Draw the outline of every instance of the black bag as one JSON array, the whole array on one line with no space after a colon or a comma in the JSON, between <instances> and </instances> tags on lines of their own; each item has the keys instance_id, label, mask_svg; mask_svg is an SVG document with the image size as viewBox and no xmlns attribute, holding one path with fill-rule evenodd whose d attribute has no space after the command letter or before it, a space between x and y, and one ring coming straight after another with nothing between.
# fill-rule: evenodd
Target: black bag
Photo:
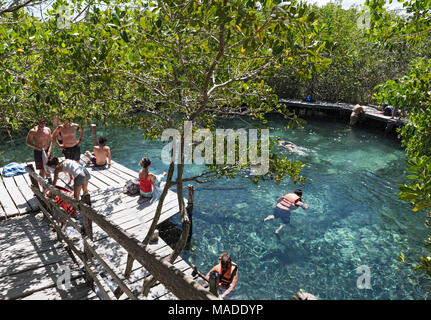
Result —
<instances>
[{"instance_id":1,"label":"black bag","mask_svg":"<svg viewBox=\"0 0 431 320\"><path fill-rule=\"evenodd\" d=\"M123 189L123 193L126 193L130 195L135 195L139 194L140 186L140 182L138 178L136 178L127 181Z\"/></svg>"},{"instance_id":2,"label":"black bag","mask_svg":"<svg viewBox=\"0 0 431 320\"><path fill-rule=\"evenodd\" d=\"M394 107L392 106L387 106L384 110L384 116L392 116L392 115L394 111Z\"/></svg>"}]
</instances>

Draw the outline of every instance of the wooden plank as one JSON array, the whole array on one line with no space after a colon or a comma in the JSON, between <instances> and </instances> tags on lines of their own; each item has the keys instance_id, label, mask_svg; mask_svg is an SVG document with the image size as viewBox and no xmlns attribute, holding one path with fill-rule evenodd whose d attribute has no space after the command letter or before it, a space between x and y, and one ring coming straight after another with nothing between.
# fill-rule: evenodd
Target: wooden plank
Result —
<instances>
[{"instance_id":1,"label":"wooden plank","mask_svg":"<svg viewBox=\"0 0 431 320\"><path fill-rule=\"evenodd\" d=\"M93 177L101 182L107 186L103 186L103 189L107 187L113 187L117 186L119 187L123 185L119 183L118 182L111 179L100 173L101 170L94 168L90 167L92 166L86 166L87 169L91 175Z\"/></svg>"},{"instance_id":2,"label":"wooden plank","mask_svg":"<svg viewBox=\"0 0 431 320\"><path fill-rule=\"evenodd\" d=\"M108 219L113 223L119 226L128 232L132 235L136 236L140 234L145 232L144 228L148 229L145 224L149 221L151 221L155 211L149 210L145 216L140 217L136 217L136 211L132 210L126 210L121 213L116 214L114 219ZM95 241L102 239L107 236L101 229L101 228L95 225L94 230L94 237ZM162 210L162 215L165 210L169 210L169 206L164 206ZM176 205L174 202L174 208Z\"/></svg>"},{"instance_id":3,"label":"wooden plank","mask_svg":"<svg viewBox=\"0 0 431 320\"><path fill-rule=\"evenodd\" d=\"M31 208L32 210L30 211L38 211L38 207L37 200L35 197L24 176L27 175L28 177L28 174L23 175L19 175L14 177L15 182L22 194L25 199Z\"/></svg>"},{"instance_id":4,"label":"wooden plank","mask_svg":"<svg viewBox=\"0 0 431 320\"><path fill-rule=\"evenodd\" d=\"M19 213L19 211L7 190L6 186L5 186L3 181L3 177L0 177L0 202L4 210L5 216L5 217Z\"/></svg>"},{"instance_id":5,"label":"wooden plank","mask_svg":"<svg viewBox=\"0 0 431 320\"><path fill-rule=\"evenodd\" d=\"M96 167L92 165L87 164L86 167L92 172L96 172L101 175L100 176L100 180L105 181L105 180L102 179L107 179L106 181L114 181L114 185L124 185L124 181L130 180L126 177L121 177L125 174L118 174L118 172L114 172L114 169L106 167ZM81 161L85 163L86 163L90 160L84 155L81 155Z\"/></svg>"},{"instance_id":6,"label":"wooden plank","mask_svg":"<svg viewBox=\"0 0 431 320\"><path fill-rule=\"evenodd\" d=\"M56 287L48 288L34 293L25 297L18 299L21 300L79 300L84 299L89 300L93 299L97 297L92 289L88 286L83 278L78 278L71 281L71 288L68 290L63 290Z\"/></svg>"},{"instance_id":7,"label":"wooden plank","mask_svg":"<svg viewBox=\"0 0 431 320\"><path fill-rule=\"evenodd\" d=\"M129 176L130 177L129 179L133 178L137 178L139 173L128 168L120 164L113 160L111 162L112 165L110 166L117 170Z\"/></svg>"},{"instance_id":8,"label":"wooden plank","mask_svg":"<svg viewBox=\"0 0 431 320\"><path fill-rule=\"evenodd\" d=\"M30 242L29 245L16 247L8 248L8 250L1 250L2 253L0 257L0 267L6 266L10 265L11 261L14 261L20 259L28 259L32 257L41 255L45 256L54 254L60 250L64 250L64 245L56 240L52 240L51 242L46 242L42 244L44 245L38 246L32 246Z\"/></svg>"},{"instance_id":9,"label":"wooden plank","mask_svg":"<svg viewBox=\"0 0 431 320\"><path fill-rule=\"evenodd\" d=\"M61 263L62 261L66 261L69 257L68 253L64 249L60 249L61 251L55 249L50 252L48 251L36 255L31 257L23 257L20 259L15 259L6 266L0 266L0 281L3 281L3 278L11 276L32 270L47 266L53 264ZM52 253L52 255L49 254Z\"/></svg>"},{"instance_id":10,"label":"wooden plank","mask_svg":"<svg viewBox=\"0 0 431 320\"><path fill-rule=\"evenodd\" d=\"M98 180L107 186L119 186L120 184L116 181L111 179L100 173L101 170L98 168L96 168L92 165L90 165L86 164L88 158L83 155L81 155L81 165L82 165L88 170L92 177L96 178ZM107 187L102 187L105 188Z\"/></svg>"},{"instance_id":11,"label":"wooden plank","mask_svg":"<svg viewBox=\"0 0 431 320\"><path fill-rule=\"evenodd\" d=\"M58 267L67 265L70 269L71 273L71 280L78 278L83 276L82 271L72 265L73 263L69 257L69 260L64 260L54 264L44 266L40 268L31 270L25 272L12 275L2 278L0 282L0 299L17 299L48 288L56 287L59 274L57 273Z\"/></svg>"}]
</instances>

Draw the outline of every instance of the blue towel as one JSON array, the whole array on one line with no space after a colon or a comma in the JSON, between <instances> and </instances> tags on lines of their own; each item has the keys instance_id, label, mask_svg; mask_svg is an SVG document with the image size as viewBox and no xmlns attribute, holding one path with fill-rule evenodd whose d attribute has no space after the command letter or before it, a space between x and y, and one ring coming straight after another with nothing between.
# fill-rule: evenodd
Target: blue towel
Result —
<instances>
[{"instance_id":1,"label":"blue towel","mask_svg":"<svg viewBox=\"0 0 431 320\"><path fill-rule=\"evenodd\" d=\"M23 166L17 163L11 163L3 167L2 174L4 176L9 177L16 176L21 174L25 174L26 172Z\"/></svg>"}]
</instances>

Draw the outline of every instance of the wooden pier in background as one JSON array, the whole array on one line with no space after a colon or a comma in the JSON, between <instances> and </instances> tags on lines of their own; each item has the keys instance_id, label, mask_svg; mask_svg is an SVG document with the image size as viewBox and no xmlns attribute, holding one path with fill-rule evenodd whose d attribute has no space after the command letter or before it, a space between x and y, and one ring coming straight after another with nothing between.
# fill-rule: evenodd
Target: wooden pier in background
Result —
<instances>
[{"instance_id":1,"label":"wooden pier in background","mask_svg":"<svg viewBox=\"0 0 431 320\"><path fill-rule=\"evenodd\" d=\"M112 166L108 168L96 168L86 164L91 176L88 187L91 201L90 205L71 199L45 183L43 179L31 172L11 178L2 177L0 205L0 214L4 221L0 221L0 299L98 299L143 299L141 292L143 280L151 274L158 280L152 288L146 299L218 299L193 276L193 269L179 256L171 266L164 258L170 255L173 250L160 238L145 247L139 244L144 239L151 224L158 202L151 203L137 196L130 196L122 192L125 182L138 177L138 173L112 160ZM47 198L34 186L35 180L49 189L79 211L83 217L82 226L76 224L54 201ZM159 224L176 215L179 211L176 192L169 191L164 202ZM56 280L60 275L58 271L59 266L69 266L72 277L72 288L68 291L58 287ZM66 238L58 222L65 218L69 227L76 227L79 240ZM134 257L132 272L128 280L123 277L128 254ZM69 180L68 175L60 175L60 185L67 188ZM116 298L114 292L119 286L124 294ZM90 288L94 283L98 290L98 296ZM80 162L85 165L87 159L83 156ZM25 214L42 210L39 214Z\"/></svg>"}]
</instances>

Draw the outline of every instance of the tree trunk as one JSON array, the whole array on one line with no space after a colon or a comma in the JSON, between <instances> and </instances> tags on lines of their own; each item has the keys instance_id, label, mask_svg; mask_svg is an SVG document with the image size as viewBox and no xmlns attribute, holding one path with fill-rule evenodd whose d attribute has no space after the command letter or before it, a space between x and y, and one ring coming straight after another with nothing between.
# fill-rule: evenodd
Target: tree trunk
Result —
<instances>
[{"instance_id":1,"label":"tree trunk","mask_svg":"<svg viewBox=\"0 0 431 320\"><path fill-rule=\"evenodd\" d=\"M182 181L184 165L184 159L183 155L184 147L184 135L182 135L181 140L181 148L180 152L181 158L181 163L177 163L177 196L181 218L182 224L182 232L180 238L177 243L173 252L169 255L168 260L172 265L179 255L184 249L187 243L190 227L190 220L186 213L183 192L183 183ZM147 296L151 288L156 281L152 275L151 275L145 279L143 284L142 293L145 296Z\"/></svg>"}]
</instances>

